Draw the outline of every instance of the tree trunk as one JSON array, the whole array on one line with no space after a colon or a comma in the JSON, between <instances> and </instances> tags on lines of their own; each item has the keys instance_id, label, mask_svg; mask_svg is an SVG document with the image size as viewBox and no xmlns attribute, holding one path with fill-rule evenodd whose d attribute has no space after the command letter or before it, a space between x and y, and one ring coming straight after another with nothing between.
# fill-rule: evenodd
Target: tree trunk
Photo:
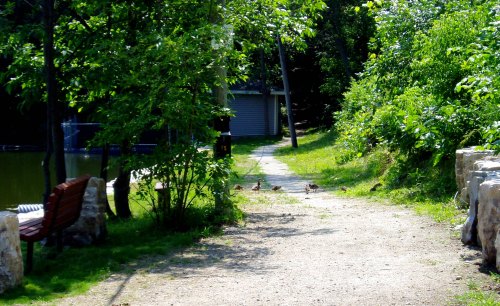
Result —
<instances>
[{"instance_id":1,"label":"tree trunk","mask_svg":"<svg viewBox=\"0 0 500 306\"><path fill-rule=\"evenodd\" d=\"M284 86L287 111L288 119L288 123L292 145L293 148L297 148L298 146L292 110L292 105L291 100L289 83L286 62L286 57L284 48L281 39L280 35L278 33L277 37L277 41L279 52L282 76Z\"/></svg>"},{"instance_id":2,"label":"tree trunk","mask_svg":"<svg viewBox=\"0 0 500 306\"><path fill-rule=\"evenodd\" d=\"M44 158L42 162L42 166L44 177L44 188L43 201L44 207L48 200L51 193L52 187L50 171L50 162L52 155L53 151L52 144L52 132L51 125L52 127L51 116L51 112L48 104L47 106L46 113L47 114L46 123L46 152Z\"/></svg>"},{"instance_id":3,"label":"tree trunk","mask_svg":"<svg viewBox=\"0 0 500 306\"><path fill-rule=\"evenodd\" d=\"M65 156L64 147L64 133L62 127L62 109L56 105L56 108L54 113L54 117L52 131L53 129L52 136L53 138L56 174L57 182L59 184L65 182L67 177L66 172Z\"/></svg>"},{"instance_id":4,"label":"tree trunk","mask_svg":"<svg viewBox=\"0 0 500 306\"><path fill-rule=\"evenodd\" d=\"M62 122L62 108L58 106L57 90L56 69L54 63L54 0L45 0L43 3L43 14L45 37L43 44L47 97L47 119L49 132L47 136L52 144L48 145L47 152L54 150L55 156L56 175L57 183L62 183L66 181L66 171L64 155L64 136L61 124ZM44 169L46 177L46 182L50 175L49 166L50 152L44 161Z\"/></svg>"},{"instance_id":5,"label":"tree trunk","mask_svg":"<svg viewBox=\"0 0 500 306\"><path fill-rule=\"evenodd\" d=\"M131 155L131 149L129 143L124 143L120 146L121 154L121 160L119 163L118 175L113 185L114 189L114 198L117 217L123 219L127 219L132 216L129 205L129 201L128 197L130 190L130 183L131 171L127 169L126 160L122 157L126 157Z\"/></svg>"},{"instance_id":6,"label":"tree trunk","mask_svg":"<svg viewBox=\"0 0 500 306\"><path fill-rule=\"evenodd\" d=\"M214 88L216 103L223 107L227 107L228 103L227 99L228 89L226 80L227 74L226 66L216 67L216 76L220 82L220 86ZM215 210L217 214L222 214L229 198L229 185L222 183L216 187L217 191L215 195ZM220 135L214 146L214 158L222 158L226 157L226 152L230 152L230 134L225 136ZM212 23L221 26L224 24L224 20L219 14L214 5L213 0L210 5L210 13L209 18ZM224 142L224 137L229 137L229 150L220 150L220 146L216 145ZM222 7L225 7L225 0L218 0ZM219 56L217 49L214 53L215 58ZM219 118L215 120L223 120L223 118Z\"/></svg>"},{"instance_id":7,"label":"tree trunk","mask_svg":"<svg viewBox=\"0 0 500 306\"><path fill-rule=\"evenodd\" d=\"M103 151L101 160L100 171L100 176L104 181L106 183L108 179L109 154L110 147L108 143L103 146ZM108 198L106 196L106 212L108 216L109 217L113 219L117 217L116 216L112 210L109 204Z\"/></svg>"},{"instance_id":8,"label":"tree trunk","mask_svg":"<svg viewBox=\"0 0 500 306\"><path fill-rule=\"evenodd\" d=\"M351 73L349 61L347 49L345 45L345 42L342 36L342 26L340 18L340 11L341 9L339 1L333 1L333 21L335 28L336 32L335 43L344 67L345 73L348 80L351 78Z\"/></svg>"},{"instance_id":9,"label":"tree trunk","mask_svg":"<svg viewBox=\"0 0 500 306\"><path fill-rule=\"evenodd\" d=\"M264 107L265 125L265 134L267 137L270 133L270 124L269 111L268 104L269 90L267 86L267 74L265 62L265 57L264 50L262 47L260 50L261 76L262 87L261 88Z\"/></svg>"}]
</instances>

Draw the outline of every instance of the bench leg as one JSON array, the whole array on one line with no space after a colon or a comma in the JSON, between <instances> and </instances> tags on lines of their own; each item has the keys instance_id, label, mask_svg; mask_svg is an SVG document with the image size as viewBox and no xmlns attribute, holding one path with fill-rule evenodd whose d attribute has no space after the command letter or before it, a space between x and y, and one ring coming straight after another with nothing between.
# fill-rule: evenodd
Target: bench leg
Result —
<instances>
[{"instance_id":1,"label":"bench leg","mask_svg":"<svg viewBox=\"0 0 500 306\"><path fill-rule=\"evenodd\" d=\"M32 271L33 259L33 253L34 243L32 242L27 242L27 251L26 266L25 273L29 273Z\"/></svg>"}]
</instances>

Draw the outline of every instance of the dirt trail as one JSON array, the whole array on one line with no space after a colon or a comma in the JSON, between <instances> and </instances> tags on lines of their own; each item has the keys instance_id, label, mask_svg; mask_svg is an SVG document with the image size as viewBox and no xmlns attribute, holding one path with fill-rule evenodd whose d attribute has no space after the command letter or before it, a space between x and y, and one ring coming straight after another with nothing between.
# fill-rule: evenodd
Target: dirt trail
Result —
<instances>
[{"instance_id":1,"label":"dirt trail","mask_svg":"<svg viewBox=\"0 0 500 306\"><path fill-rule=\"evenodd\" d=\"M227 227L223 236L203 240L195 246L184 251L167 257L148 258L131 266L133 272L114 275L90 290L87 294L57 301L57 305L258 305L449 305L455 295L464 293L470 281L484 281L488 277L479 272L480 252L463 247L452 231L423 217L417 216L410 210L368 202L364 200L337 198L321 190L306 195L303 188L306 182L290 173L286 165L277 161L271 154L277 146L266 146L255 151L252 158L257 159L266 175L266 185L282 185L282 193L263 190L249 195L255 198L268 198L272 204L248 204L243 207L248 215L245 225Z\"/></svg>"}]
</instances>

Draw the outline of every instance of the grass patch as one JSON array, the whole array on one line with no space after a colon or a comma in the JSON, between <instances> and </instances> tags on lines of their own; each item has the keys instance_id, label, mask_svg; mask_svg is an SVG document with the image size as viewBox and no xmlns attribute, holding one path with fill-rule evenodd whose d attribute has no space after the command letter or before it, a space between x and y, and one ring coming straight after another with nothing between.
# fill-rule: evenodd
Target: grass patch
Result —
<instances>
[{"instance_id":1,"label":"grass patch","mask_svg":"<svg viewBox=\"0 0 500 306\"><path fill-rule=\"evenodd\" d=\"M36 301L48 301L68 295L73 295L85 292L93 285L109 276L113 272L120 271L129 263L145 255L164 255L190 245L199 238L206 233L197 230L185 233L166 233L154 227L150 219L143 216L131 220L123 221L108 221L108 236L106 240L97 245L83 248L69 248L60 253L56 253L54 248L42 247L35 243L34 262L33 272L25 276L22 286L6 292L2 297L3 304L26 304ZM21 246L25 251L25 242Z\"/></svg>"},{"instance_id":2,"label":"grass patch","mask_svg":"<svg viewBox=\"0 0 500 306\"><path fill-rule=\"evenodd\" d=\"M468 286L469 290L463 294L455 297L456 304L461 305L467 305L496 306L500 305L500 301L498 303L496 294L489 292L485 292L481 290L479 286L475 283L470 282Z\"/></svg>"},{"instance_id":3,"label":"grass patch","mask_svg":"<svg viewBox=\"0 0 500 306\"><path fill-rule=\"evenodd\" d=\"M260 146L277 143L282 139L277 138L245 138L236 140L232 144L233 170L233 174L230 181L232 185L239 184L248 188L250 188L257 180L259 178L263 179L263 174L259 165L258 161L250 158L249 157L253 150Z\"/></svg>"}]
</instances>

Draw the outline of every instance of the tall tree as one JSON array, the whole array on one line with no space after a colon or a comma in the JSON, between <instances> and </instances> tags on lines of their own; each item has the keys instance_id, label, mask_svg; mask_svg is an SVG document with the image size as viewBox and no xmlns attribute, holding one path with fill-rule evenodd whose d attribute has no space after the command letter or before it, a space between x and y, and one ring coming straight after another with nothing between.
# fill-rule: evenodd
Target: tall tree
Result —
<instances>
[{"instance_id":1,"label":"tall tree","mask_svg":"<svg viewBox=\"0 0 500 306\"><path fill-rule=\"evenodd\" d=\"M364 64L369 57L370 41L373 38L375 29L375 21L368 11L359 9L366 1L362 0L327 0L328 9L323 12L322 17L318 22L317 35L310 40L309 47L318 64L321 69L321 89L322 93L328 95L322 100L327 100L329 104L315 106L315 109L319 108L331 114L332 111L336 111L340 109L340 103L343 98L343 94L348 88L352 78L357 78L359 73L363 70Z\"/></svg>"},{"instance_id":2,"label":"tall tree","mask_svg":"<svg viewBox=\"0 0 500 306\"><path fill-rule=\"evenodd\" d=\"M42 4L44 20L44 37L43 44L44 62L46 82L47 112L47 137L52 142L48 145L47 152L49 157L53 148L55 155L55 164L57 183L62 183L66 181L66 171L64 155L64 136L62 128L62 121L64 106L59 100L57 92L58 90L58 85L56 76L57 72L55 65L54 44L54 29L57 17L55 11L54 4L54 0L44 0ZM44 160L45 174L49 173L48 168L49 158ZM46 176L46 180L50 180L50 176ZM48 192L45 197L48 197Z\"/></svg>"},{"instance_id":3,"label":"tall tree","mask_svg":"<svg viewBox=\"0 0 500 306\"><path fill-rule=\"evenodd\" d=\"M0 37L1 48L5 56L12 58L12 62L2 74L4 80L8 80L7 87L12 93L18 85L22 88L21 95L24 99L23 103L27 104L42 100L46 100L46 154L42 163L45 180L45 186L44 203L51 192L50 160L53 153L55 154L55 167L56 181L60 183L66 181L66 172L64 154L64 138L61 125L64 111L64 104L60 102L59 88L57 76L59 71L55 63L56 57L55 50L54 31L60 12L57 12L53 0L42 0L30 2L7 1L1 5L0 25L5 32ZM43 79L38 76L42 75Z\"/></svg>"}]
</instances>

